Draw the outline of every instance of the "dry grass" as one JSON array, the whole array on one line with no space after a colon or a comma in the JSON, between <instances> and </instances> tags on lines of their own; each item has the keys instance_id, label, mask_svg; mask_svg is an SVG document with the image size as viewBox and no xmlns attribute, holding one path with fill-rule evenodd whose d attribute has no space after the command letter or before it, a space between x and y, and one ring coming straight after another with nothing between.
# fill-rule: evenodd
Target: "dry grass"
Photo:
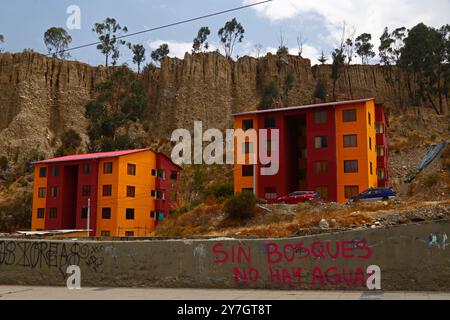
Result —
<instances>
[{"instance_id":1,"label":"dry grass","mask_svg":"<svg viewBox=\"0 0 450 320\"><path fill-rule=\"evenodd\" d=\"M419 201L410 200L406 202L373 202L369 203L363 202L350 205L344 204L331 203L320 205L303 204L293 205L271 205L267 206L268 211L258 206L254 218L244 222L228 219L223 212L223 206L217 204L209 205L203 204L188 212L172 219L166 221L158 227L155 236L216 236L239 237L270 237L277 238L294 236L303 232L320 232L319 223L323 218L328 222L331 229L341 230L363 226L369 226L381 217L400 214L422 207L432 207L436 204ZM405 222L410 221L406 219L399 219Z\"/></svg>"}]
</instances>

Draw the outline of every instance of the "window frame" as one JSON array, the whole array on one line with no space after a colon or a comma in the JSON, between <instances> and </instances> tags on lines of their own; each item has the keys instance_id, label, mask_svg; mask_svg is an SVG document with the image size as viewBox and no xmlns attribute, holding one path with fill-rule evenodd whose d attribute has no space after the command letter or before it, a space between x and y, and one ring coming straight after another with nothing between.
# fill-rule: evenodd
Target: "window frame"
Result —
<instances>
[{"instance_id":1,"label":"window frame","mask_svg":"<svg viewBox=\"0 0 450 320\"><path fill-rule=\"evenodd\" d=\"M360 193L359 190L359 186L357 185L346 185L348 186L344 186L344 195L345 199L350 199L352 196L357 195ZM347 197L348 194L347 190L353 188L353 191L356 190L356 193L353 192L349 192L352 194Z\"/></svg>"},{"instance_id":2,"label":"window frame","mask_svg":"<svg viewBox=\"0 0 450 320\"><path fill-rule=\"evenodd\" d=\"M313 121L315 125L317 125L326 124L328 120L328 112L326 111L315 111L313 117L314 117L314 121Z\"/></svg>"},{"instance_id":3,"label":"window frame","mask_svg":"<svg viewBox=\"0 0 450 320\"><path fill-rule=\"evenodd\" d=\"M135 209L133 208L126 208L125 211L125 219L128 220L135 220ZM132 217L131 215L132 213Z\"/></svg>"},{"instance_id":4,"label":"window frame","mask_svg":"<svg viewBox=\"0 0 450 320\"><path fill-rule=\"evenodd\" d=\"M102 207L102 211L101 214L102 220L111 220L112 211L110 207Z\"/></svg>"},{"instance_id":5,"label":"window frame","mask_svg":"<svg viewBox=\"0 0 450 320\"><path fill-rule=\"evenodd\" d=\"M43 178L47 177L47 167L40 167L39 170L39 178Z\"/></svg>"},{"instance_id":6,"label":"window frame","mask_svg":"<svg viewBox=\"0 0 450 320\"><path fill-rule=\"evenodd\" d=\"M82 185L82 190L81 190L82 192L81 193L83 197L87 197L91 196L92 192L92 186L90 185ZM88 190L89 190L89 192L85 192Z\"/></svg>"},{"instance_id":7,"label":"window frame","mask_svg":"<svg viewBox=\"0 0 450 320\"><path fill-rule=\"evenodd\" d=\"M358 135L356 134L351 134L347 135L343 135L343 147L346 148L357 148L358 146ZM355 145L350 144L346 144L346 142L349 142L349 140L347 140L345 139L350 139L351 142L352 140L353 141L352 137L353 139L354 137L354 144Z\"/></svg>"},{"instance_id":8,"label":"window frame","mask_svg":"<svg viewBox=\"0 0 450 320\"><path fill-rule=\"evenodd\" d=\"M136 176L137 169L136 164L131 163L127 163L127 175L132 176Z\"/></svg>"},{"instance_id":9,"label":"window frame","mask_svg":"<svg viewBox=\"0 0 450 320\"><path fill-rule=\"evenodd\" d=\"M328 136L315 136L314 139L314 148L317 149L324 149L328 148ZM317 146L317 142L319 138L320 140L320 147Z\"/></svg>"},{"instance_id":10,"label":"window frame","mask_svg":"<svg viewBox=\"0 0 450 320\"><path fill-rule=\"evenodd\" d=\"M37 219L45 219L45 208L37 208Z\"/></svg>"},{"instance_id":11,"label":"window frame","mask_svg":"<svg viewBox=\"0 0 450 320\"><path fill-rule=\"evenodd\" d=\"M113 162L104 162L103 165L103 174L112 174L113 172Z\"/></svg>"},{"instance_id":12,"label":"window frame","mask_svg":"<svg viewBox=\"0 0 450 320\"><path fill-rule=\"evenodd\" d=\"M242 165L242 173L241 171L242 175L240 176L245 177L253 177L254 175L254 165ZM251 174L249 174L250 171L250 167L251 169ZM248 169L249 171L247 171Z\"/></svg>"},{"instance_id":13,"label":"window frame","mask_svg":"<svg viewBox=\"0 0 450 320\"><path fill-rule=\"evenodd\" d=\"M127 185L126 188L126 197L129 198L135 198L136 196L136 187L134 186Z\"/></svg>"},{"instance_id":14,"label":"window frame","mask_svg":"<svg viewBox=\"0 0 450 320\"><path fill-rule=\"evenodd\" d=\"M347 110L342 110L342 122L346 123L351 122L356 122L357 120L357 110L355 109L345 109ZM351 114L352 116L350 117L349 115Z\"/></svg>"},{"instance_id":15,"label":"window frame","mask_svg":"<svg viewBox=\"0 0 450 320\"><path fill-rule=\"evenodd\" d=\"M102 197L111 197L112 195L112 185L108 184L104 184L106 185L102 185ZM109 195L108 192L104 192L106 191L110 191L109 192Z\"/></svg>"},{"instance_id":16,"label":"window frame","mask_svg":"<svg viewBox=\"0 0 450 320\"><path fill-rule=\"evenodd\" d=\"M344 160L344 173L359 173L359 161L357 160ZM355 168L354 165L356 162L356 170L354 171ZM349 168L350 170L350 171L348 170Z\"/></svg>"},{"instance_id":17,"label":"window frame","mask_svg":"<svg viewBox=\"0 0 450 320\"><path fill-rule=\"evenodd\" d=\"M243 119L241 124L242 126L243 131L247 131L253 129L254 129L254 120L252 119ZM247 127L245 124L251 123L251 126Z\"/></svg>"}]
</instances>

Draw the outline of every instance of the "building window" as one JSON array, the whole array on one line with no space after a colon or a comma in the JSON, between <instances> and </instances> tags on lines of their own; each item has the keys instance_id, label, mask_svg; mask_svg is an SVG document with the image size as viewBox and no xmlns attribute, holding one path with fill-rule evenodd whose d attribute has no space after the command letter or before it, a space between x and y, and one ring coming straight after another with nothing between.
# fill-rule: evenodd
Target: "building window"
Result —
<instances>
[{"instance_id":1,"label":"building window","mask_svg":"<svg viewBox=\"0 0 450 320\"><path fill-rule=\"evenodd\" d=\"M318 174L328 173L328 161L315 161L315 166L314 164L315 169L315 173Z\"/></svg>"},{"instance_id":2,"label":"building window","mask_svg":"<svg viewBox=\"0 0 450 320\"><path fill-rule=\"evenodd\" d=\"M357 117L356 116L356 109L352 109L348 110L343 110L343 114L342 112L343 118L343 122L355 122Z\"/></svg>"},{"instance_id":3,"label":"building window","mask_svg":"<svg viewBox=\"0 0 450 320\"><path fill-rule=\"evenodd\" d=\"M155 177L157 176L157 170L156 169L152 169L151 171L151 175Z\"/></svg>"},{"instance_id":4,"label":"building window","mask_svg":"<svg viewBox=\"0 0 450 320\"><path fill-rule=\"evenodd\" d=\"M176 181L177 179L177 171L171 171L170 179Z\"/></svg>"},{"instance_id":5,"label":"building window","mask_svg":"<svg viewBox=\"0 0 450 320\"><path fill-rule=\"evenodd\" d=\"M39 170L39 177L41 177L42 178L47 176L47 168L45 167L41 167Z\"/></svg>"},{"instance_id":6,"label":"building window","mask_svg":"<svg viewBox=\"0 0 450 320\"><path fill-rule=\"evenodd\" d=\"M58 193L58 188L56 187L51 187L51 191L50 194L51 192L51 197L57 197Z\"/></svg>"},{"instance_id":7,"label":"building window","mask_svg":"<svg viewBox=\"0 0 450 320\"><path fill-rule=\"evenodd\" d=\"M165 192L162 190L151 190L151 196L155 198L156 199L166 200L165 199Z\"/></svg>"},{"instance_id":8,"label":"building window","mask_svg":"<svg viewBox=\"0 0 450 320\"><path fill-rule=\"evenodd\" d=\"M353 196L359 194L359 186L344 186L344 191L345 197L346 199L350 199Z\"/></svg>"},{"instance_id":9,"label":"building window","mask_svg":"<svg viewBox=\"0 0 450 320\"><path fill-rule=\"evenodd\" d=\"M243 120L242 123L242 127L244 131L246 131L250 129L253 129L253 120Z\"/></svg>"},{"instance_id":10,"label":"building window","mask_svg":"<svg viewBox=\"0 0 450 320\"><path fill-rule=\"evenodd\" d=\"M377 149L377 156L381 157L385 155L385 150L383 146L377 146L376 151Z\"/></svg>"},{"instance_id":11,"label":"building window","mask_svg":"<svg viewBox=\"0 0 450 320\"><path fill-rule=\"evenodd\" d=\"M81 219L87 219L88 215L88 209L89 208L85 207L81 209Z\"/></svg>"},{"instance_id":12,"label":"building window","mask_svg":"<svg viewBox=\"0 0 450 320\"><path fill-rule=\"evenodd\" d=\"M45 209L43 208L38 208L37 211L37 218L40 219L44 219Z\"/></svg>"},{"instance_id":13,"label":"building window","mask_svg":"<svg viewBox=\"0 0 450 320\"><path fill-rule=\"evenodd\" d=\"M319 136L314 138L314 144L316 149L325 148L329 147L328 146L328 140L327 136Z\"/></svg>"},{"instance_id":14,"label":"building window","mask_svg":"<svg viewBox=\"0 0 450 320\"><path fill-rule=\"evenodd\" d=\"M60 172L60 167L58 166L53 166L52 169L52 174L54 177L59 176Z\"/></svg>"},{"instance_id":15,"label":"building window","mask_svg":"<svg viewBox=\"0 0 450 320\"><path fill-rule=\"evenodd\" d=\"M103 165L103 173L106 174L111 174L113 169L113 163L111 162L105 162Z\"/></svg>"},{"instance_id":16,"label":"building window","mask_svg":"<svg viewBox=\"0 0 450 320\"><path fill-rule=\"evenodd\" d=\"M315 188L315 192L319 194L322 199L327 200L328 198L328 187L326 186L320 186Z\"/></svg>"},{"instance_id":17,"label":"building window","mask_svg":"<svg viewBox=\"0 0 450 320\"><path fill-rule=\"evenodd\" d=\"M127 208L126 211L126 219L129 220L134 220L134 211L136 211L132 208Z\"/></svg>"},{"instance_id":18,"label":"building window","mask_svg":"<svg viewBox=\"0 0 450 320\"><path fill-rule=\"evenodd\" d=\"M108 220L111 219L111 208L102 208L102 219Z\"/></svg>"},{"instance_id":19,"label":"building window","mask_svg":"<svg viewBox=\"0 0 450 320\"><path fill-rule=\"evenodd\" d=\"M91 174L92 172L92 164L90 163L87 163L83 164L83 173L86 174Z\"/></svg>"},{"instance_id":20,"label":"building window","mask_svg":"<svg viewBox=\"0 0 450 320\"><path fill-rule=\"evenodd\" d=\"M372 140L370 136L369 139L369 149L372 150Z\"/></svg>"},{"instance_id":21,"label":"building window","mask_svg":"<svg viewBox=\"0 0 450 320\"><path fill-rule=\"evenodd\" d=\"M358 161L356 160L345 160L344 163L344 173L357 173L358 171Z\"/></svg>"},{"instance_id":22,"label":"building window","mask_svg":"<svg viewBox=\"0 0 450 320\"><path fill-rule=\"evenodd\" d=\"M377 172L378 179L383 180L385 179L385 172L384 168L379 168L378 167Z\"/></svg>"},{"instance_id":23,"label":"building window","mask_svg":"<svg viewBox=\"0 0 450 320\"><path fill-rule=\"evenodd\" d=\"M276 121L275 117L265 117L264 120L264 127L267 128L275 128L276 126Z\"/></svg>"},{"instance_id":24,"label":"building window","mask_svg":"<svg viewBox=\"0 0 450 320\"><path fill-rule=\"evenodd\" d=\"M85 196L90 196L91 194L91 185L83 185L82 188L82 196L87 197Z\"/></svg>"},{"instance_id":25,"label":"building window","mask_svg":"<svg viewBox=\"0 0 450 320\"><path fill-rule=\"evenodd\" d=\"M371 125L371 114L369 111L368 116L368 124Z\"/></svg>"},{"instance_id":26,"label":"building window","mask_svg":"<svg viewBox=\"0 0 450 320\"><path fill-rule=\"evenodd\" d=\"M243 165L242 168L242 177L252 177L254 172L254 170L253 165Z\"/></svg>"},{"instance_id":27,"label":"building window","mask_svg":"<svg viewBox=\"0 0 450 320\"><path fill-rule=\"evenodd\" d=\"M127 186L126 195L128 197L135 197L135 187L133 186Z\"/></svg>"},{"instance_id":28,"label":"building window","mask_svg":"<svg viewBox=\"0 0 450 320\"><path fill-rule=\"evenodd\" d=\"M343 140L344 148L358 147L357 146L357 135L355 134L351 135L345 135L343 136Z\"/></svg>"},{"instance_id":29,"label":"building window","mask_svg":"<svg viewBox=\"0 0 450 320\"><path fill-rule=\"evenodd\" d=\"M57 217L57 208L50 208L50 214L49 212L50 219L56 219Z\"/></svg>"},{"instance_id":30,"label":"building window","mask_svg":"<svg viewBox=\"0 0 450 320\"><path fill-rule=\"evenodd\" d=\"M136 165L134 164L127 164L127 174L130 175L135 176L136 174Z\"/></svg>"},{"instance_id":31,"label":"building window","mask_svg":"<svg viewBox=\"0 0 450 320\"><path fill-rule=\"evenodd\" d=\"M112 196L112 185L103 185L102 195L105 197Z\"/></svg>"},{"instance_id":32,"label":"building window","mask_svg":"<svg viewBox=\"0 0 450 320\"><path fill-rule=\"evenodd\" d=\"M375 124L376 133L378 134L380 134L384 133L384 127L383 123L379 122L378 122L376 123Z\"/></svg>"},{"instance_id":33,"label":"building window","mask_svg":"<svg viewBox=\"0 0 450 320\"><path fill-rule=\"evenodd\" d=\"M158 169L157 172L157 177L163 180L165 180L165 170L163 169Z\"/></svg>"},{"instance_id":34,"label":"building window","mask_svg":"<svg viewBox=\"0 0 450 320\"><path fill-rule=\"evenodd\" d=\"M276 187L265 187L264 190L265 195L265 199L269 200L273 200L277 199L277 191Z\"/></svg>"},{"instance_id":35,"label":"building window","mask_svg":"<svg viewBox=\"0 0 450 320\"><path fill-rule=\"evenodd\" d=\"M246 154L251 153L253 153L253 142L246 142L243 144L243 148L242 152Z\"/></svg>"},{"instance_id":36,"label":"building window","mask_svg":"<svg viewBox=\"0 0 450 320\"><path fill-rule=\"evenodd\" d=\"M38 188L38 198L45 198L46 194L46 188Z\"/></svg>"},{"instance_id":37,"label":"building window","mask_svg":"<svg viewBox=\"0 0 450 320\"><path fill-rule=\"evenodd\" d=\"M126 231L125 234L126 237L133 237L134 235L134 231Z\"/></svg>"},{"instance_id":38,"label":"building window","mask_svg":"<svg viewBox=\"0 0 450 320\"><path fill-rule=\"evenodd\" d=\"M101 231L101 236L104 237L110 237L110 231L104 230Z\"/></svg>"},{"instance_id":39,"label":"building window","mask_svg":"<svg viewBox=\"0 0 450 320\"><path fill-rule=\"evenodd\" d=\"M370 175L373 175L373 165L371 161L370 164Z\"/></svg>"},{"instance_id":40,"label":"building window","mask_svg":"<svg viewBox=\"0 0 450 320\"><path fill-rule=\"evenodd\" d=\"M314 112L314 124L325 124L327 121L327 112L325 111Z\"/></svg>"},{"instance_id":41,"label":"building window","mask_svg":"<svg viewBox=\"0 0 450 320\"><path fill-rule=\"evenodd\" d=\"M154 218L152 219L156 218L156 212L154 211L150 211L150 218Z\"/></svg>"}]
</instances>

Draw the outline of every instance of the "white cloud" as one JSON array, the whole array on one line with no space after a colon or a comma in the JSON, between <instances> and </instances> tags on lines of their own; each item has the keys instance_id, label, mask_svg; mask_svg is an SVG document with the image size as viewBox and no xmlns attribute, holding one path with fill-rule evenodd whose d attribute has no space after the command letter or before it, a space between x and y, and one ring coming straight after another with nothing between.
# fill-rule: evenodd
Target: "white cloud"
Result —
<instances>
[{"instance_id":1,"label":"white cloud","mask_svg":"<svg viewBox=\"0 0 450 320\"><path fill-rule=\"evenodd\" d=\"M343 21L346 21L347 25L356 27L356 33L359 34L366 32L371 33L376 45L384 27L388 26L390 30L403 26L410 28L421 21L430 26L439 27L449 22L450 5L450 1L446 0L435 0L431 1L413 0L338 0L322 0L318 1L304 0L274 0L273 2L253 7L261 16L265 17L274 22L294 18L300 18L310 16L315 14L321 16L329 34L335 42L339 39ZM257 2L260 0L243 0L244 5Z\"/></svg>"},{"instance_id":2,"label":"white cloud","mask_svg":"<svg viewBox=\"0 0 450 320\"><path fill-rule=\"evenodd\" d=\"M159 48L160 44L167 43L169 47L169 52L168 56L171 57L176 57L181 59L185 57L184 56L186 52L191 53L192 51L192 42L182 42L170 40L157 40L153 41L148 41L148 45L151 50L155 50L155 49ZM215 46L210 44L209 49L208 51L212 51L217 50Z\"/></svg>"}]
</instances>

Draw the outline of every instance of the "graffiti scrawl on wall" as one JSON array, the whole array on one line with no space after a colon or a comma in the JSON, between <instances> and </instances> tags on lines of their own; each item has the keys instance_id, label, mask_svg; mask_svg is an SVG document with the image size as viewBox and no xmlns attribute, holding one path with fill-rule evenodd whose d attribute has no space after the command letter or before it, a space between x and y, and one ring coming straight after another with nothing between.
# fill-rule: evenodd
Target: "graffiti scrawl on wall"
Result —
<instances>
[{"instance_id":1,"label":"graffiti scrawl on wall","mask_svg":"<svg viewBox=\"0 0 450 320\"><path fill-rule=\"evenodd\" d=\"M270 285L283 286L300 286L304 284L309 285L313 288L318 288L326 286L366 287L372 289L380 289L380 267L369 265L365 262L372 257L372 250L367 244L365 240L355 240L349 241L317 241L307 246L304 242L281 244L275 242L265 243L264 247L258 246L258 251L252 251L253 246L235 245L228 247L222 242L216 243L212 248L212 253L215 257L214 264L219 265L233 264L233 273L235 285L244 284L257 285L259 280L263 277L268 277ZM312 266L311 276L306 280L304 270L299 266L299 262L308 260L317 261L329 260L333 263L327 268ZM352 269L339 267L334 261L338 259L342 261L349 260L361 261L365 266ZM253 260L257 254L263 254L264 263L268 265L268 274L263 275L260 269L255 267ZM243 263L247 267L242 267Z\"/></svg>"},{"instance_id":2,"label":"graffiti scrawl on wall","mask_svg":"<svg viewBox=\"0 0 450 320\"><path fill-rule=\"evenodd\" d=\"M66 270L69 265L79 265L83 263L95 272L99 272L104 260L103 255L104 250L103 245L91 245L75 243L68 243L46 242L41 241L37 242L32 242L26 241L22 242L12 241L0 241L0 266L4 265L9 266L20 266L33 269L38 268L56 268L64 279L66 276Z\"/></svg>"},{"instance_id":3,"label":"graffiti scrawl on wall","mask_svg":"<svg viewBox=\"0 0 450 320\"><path fill-rule=\"evenodd\" d=\"M428 237L428 244L430 248L435 247L445 250L447 244L446 243L446 242L448 238L446 233L442 233L436 232L438 233L431 233Z\"/></svg>"}]
</instances>

